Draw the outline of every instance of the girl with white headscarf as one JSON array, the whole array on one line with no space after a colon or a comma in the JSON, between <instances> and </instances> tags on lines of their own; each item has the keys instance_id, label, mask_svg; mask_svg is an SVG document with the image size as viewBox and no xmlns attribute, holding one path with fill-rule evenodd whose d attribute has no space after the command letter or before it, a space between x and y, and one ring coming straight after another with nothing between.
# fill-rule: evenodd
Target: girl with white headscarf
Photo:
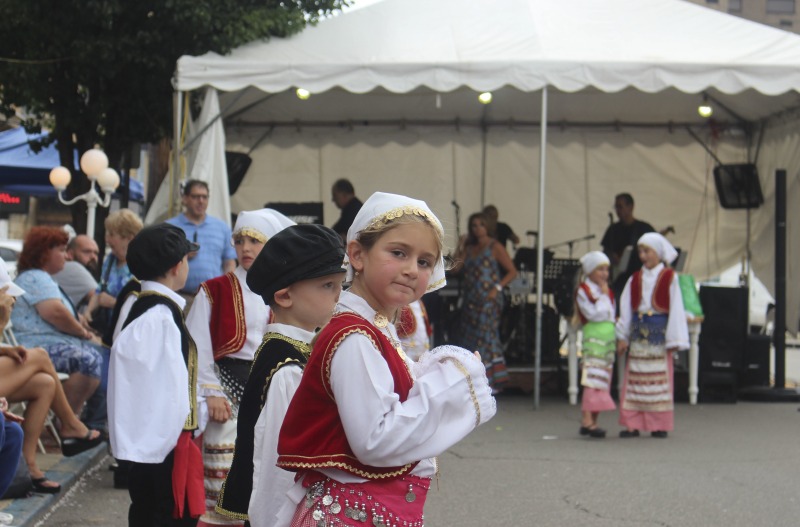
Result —
<instances>
[{"instance_id":1,"label":"girl with white headscarf","mask_svg":"<svg viewBox=\"0 0 800 527\"><path fill-rule=\"evenodd\" d=\"M620 438L638 437L641 431L649 431L653 437L665 438L674 425L673 395L674 391L673 354L676 350L689 348L688 325L676 272L668 266L677 256L677 252L663 235L656 233L647 233L638 240L638 253L643 265L627 282L620 301L620 316L616 326L617 346L618 354L628 353L624 383L620 398L620 424L626 428L620 432Z\"/></svg>"},{"instance_id":2,"label":"girl with white headscarf","mask_svg":"<svg viewBox=\"0 0 800 527\"><path fill-rule=\"evenodd\" d=\"M610 261L606 255L599 251L591 251L580 259L584 278L576 291L576 314L582 324L582 372L581 383L583 387L582 404L582 420L579 433L594 438L604 438L607 431L597 426L599 412L615 410L616 406L610 394L610 388L613 371L615 344L615 304L614 295L608 284Z\"/></svg>"},{"instance_id":3,"label":"girl with white headscarf","mask_svg":"<svg viewBox=\"0 0 800 527\"><path fill-rule=\"evenodd\" d=\"M287 494L289 500L282 508L275 526L342 525L422 525L425 497L438 467L435 457L454 445L476 427L491 418L496 410L484 367L476 353L446 345L427 352L414 364L401 347L394 322L402 307L445 284L441 224L424 202L399 195L375 192L363 205L347 235L347 277L353 281L348 291L342 291L332 319L318 334L304 374L284 419L278 444L278 467L297 472L297 484Z\"/></svg>"}]
</instances>

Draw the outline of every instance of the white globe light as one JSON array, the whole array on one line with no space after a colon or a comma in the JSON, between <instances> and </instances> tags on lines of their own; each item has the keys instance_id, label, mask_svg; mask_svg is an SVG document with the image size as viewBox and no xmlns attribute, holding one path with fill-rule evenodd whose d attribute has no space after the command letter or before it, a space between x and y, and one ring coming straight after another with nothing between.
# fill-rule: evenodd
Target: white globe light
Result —
<instances>
[{"instance_id":1,"label":"white globe light","mask_svg":"<svg viewBox=\"0 0 800 527\"><path fill-rule=\"evenodd\" d=\"M102 170L108 167L108 159L105 153L98 149L92 149L85 152L80 159L80 167L90 180L94 180Z\"/></svg>"},{"instance_id":2,"label":"white globe light","mask_svg":"<svg viewBox=\"0 0 800 527\"><path fill-rule=\"evenodd\" d=\"M104 192L111 193L119 186L120 178L116 170L110 168L106 168L97 173L97 181L100 187Z\"/></svg>"},{"instance_id":3,"label":"white globe light","mask_svg":"<svg viewBox=\"0 0 800 527\"><path fill-rule=\"evenodd\" d=\"M65 190L69 184L71 180L71 174L68 168L61 166L59 166L52 169L49 175L49 180L52 186L61 191Z\"/></svg>"},{"instance_id":4,"label":"white globe light","mask_svg":"<svg viewBox=\"0 0 800 527\"><path fill-rule=\"evenodd\" d=\"M482 92L484 93L479 94L478 98L481 103L484 104L488 104L492 102L492 93L490 92Z\"/></svg>"},{"instance_id":5,"label":"white globe light","mask_svg":"<svg viewBox=\"0 0 800 527\"><path fill-rule=\"evenodd\" d=\"M302 88L297 88L296 92L296 96L300 99L302 100L306 100L310 97L311 93L307 90Z\"/></svg>"},{"instance_id":6,"label":"white globe light","mask_svg":"<svg viewBox=\"0 0 800 527\"><path fill-rule=\"evenodd\" d=\"M710 117L713 113L713 109L709 104L705 103L699 106L698 107L698 113L701 117L706 118Z\"/></svg>"}]
</instances>

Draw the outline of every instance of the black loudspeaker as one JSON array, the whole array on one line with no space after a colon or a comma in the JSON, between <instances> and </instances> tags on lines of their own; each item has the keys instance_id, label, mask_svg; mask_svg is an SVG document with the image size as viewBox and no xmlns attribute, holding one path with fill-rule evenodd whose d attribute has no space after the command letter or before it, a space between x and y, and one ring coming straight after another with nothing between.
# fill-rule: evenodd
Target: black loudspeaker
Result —
<instances>
[{"instance_id":1,"label":"black loudspeaker","mask_svg":"<svg viewBox=\"0 0 800 527\"><path fill-rule=\"evenodd\" d=\"M741 287L721 287L701 286L699 295L704 314L699 341L699 398L701 402L736 402L736 394L738 389L740 372L743 364L748 332L748 289Z\"/></svg>"},{"instance_id":2,"label":"black loudspeaker","mask_svg":"<svg viewBox=\"0 0 800 527\"><path fill-rule=\"evenodd\" d=\"M235 194L252 162L252 158L248 154L237 152L227 151L225 152L226 160L226 165L228 173L229 189L229 194L231 195Z\"/></svg>"},{"instance_id":3,"label":"black loudspeaker","mask_svg":"<svg viewBox=\"0 0 800 527\"><path fill-rule=\"evenodd\" d=\"M768 386L770 383L769 374L770 376L770 351L771 337L767 335L754 334L750 334L747 338L739 384L743 387L752 386Z\"/></svg>"},{"instance_id":4,"label":"black loudspeaker","mask_svg":"<svg viewBox=\"0 0 800 527\"><path fill-rule=\"evenodd\" d=\"M756 166L752 164L727 164L714 167L714 177L717 193L722 207L728 209L741 209L758 208L764 201Z\"/></svg>"},{"instance_id":5,"label":"black loudspeaker","mask_svg":"<svg viewBox=\"0 0 800 527\"><path fill-rule=\"evenodd\" d=\"M748 332L748 287L723 287L701 286L699 296L704 315L699 341L699 352L700 372L709 371L732 371L737 372L741 369Z\"/></svg>"}]
</instances>

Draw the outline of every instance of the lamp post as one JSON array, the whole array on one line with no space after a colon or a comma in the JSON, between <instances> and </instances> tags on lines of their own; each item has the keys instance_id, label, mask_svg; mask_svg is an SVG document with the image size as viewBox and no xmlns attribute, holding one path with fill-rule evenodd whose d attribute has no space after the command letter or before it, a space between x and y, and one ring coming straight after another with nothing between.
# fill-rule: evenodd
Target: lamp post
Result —
<instances>
[{"instance_id":1,"label":"lamp post","mask_svg":"<svg viewBox=\"0 0 800 527\"><path fill-rule=\"evenodd\" d=\"M103 207L109 207L112 194L120 182L120 177L114 169L108 167L108 159L104 152L98 149L90 149L80 157L80 165L82 170L87 176L90 181L90 188L88 192L77 196L70 200L64 199L63 194L71 180L71 171L65 167L59 166L51 170L49 178L51 185L57 189L59 201L65 205L71 205L82 199L87 202L87 235L93 239L95 227L95 216L97 204ZM96 191L95 181L105 194L104 198Z\"/></svg>"}]
</instances>

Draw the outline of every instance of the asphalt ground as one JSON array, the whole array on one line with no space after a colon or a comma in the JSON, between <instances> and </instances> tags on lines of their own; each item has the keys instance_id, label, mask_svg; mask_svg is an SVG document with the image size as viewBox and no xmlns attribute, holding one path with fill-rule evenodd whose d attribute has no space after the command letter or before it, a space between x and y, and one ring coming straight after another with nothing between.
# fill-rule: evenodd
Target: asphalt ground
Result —
<instances>
[{"instance_id":1,"label":"asphalt ground","mask_svg":"<svg viewBox=\"0 0 800 527\"><path fill-rule=\"evenodd\" d=\"M426 510L426 526L534 525L539 526L719 526L800 525L800 496L797 489L800 470L800 413L795 403L676 404L675 429L667 439L644 437L624 439L618 437L617 413L601 414L600 424L609 431L607 439L592 439L578 435L580 410L561 399L542 399L539 410L534 410L532 396L499 396L497 416L440 457L441 471L438 486L434 482Z\"/></svg>"}]
</instances>

